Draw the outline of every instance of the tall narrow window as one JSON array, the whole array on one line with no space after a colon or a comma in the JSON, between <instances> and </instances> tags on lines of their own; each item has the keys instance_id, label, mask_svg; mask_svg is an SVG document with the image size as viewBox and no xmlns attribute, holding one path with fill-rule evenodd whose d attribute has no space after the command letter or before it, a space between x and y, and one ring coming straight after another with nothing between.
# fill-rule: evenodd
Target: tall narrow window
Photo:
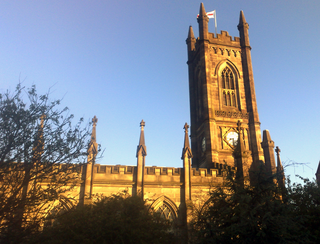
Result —
<instances>
[{"instance_id":1,"label":"tall narrow window","mask_svg":"<svg viewBox=\"0 0 320 244\"><path fill-rule=\"evenodd\" d=\"M221 75L223 81L225 80L225 74L223 71ZM225 89L226 87L225 88L225 83L226 82L222 82L222 88Z\"/></svg>"},{"instance_id":2,"label":"tall narrow window","mask_svg":"<svg viewBox=\"0 0 320 244\"><path fill-rule=\"evenodd\" d=\"M233 103L232 106L236 107L236 103L235 94L233 91L232 95L232 99Z\"/></svg>"},{"instance_id":3,"label":"tall narrow window","mask_svg":"<svg viewBox=\"0 0 320 244\"><path fill-rule=\"evenodd\" d=\"M224 106L229 106L236 107L237 105L235 91L235 81L234 76L230 68L226 67L225 67L221 73L221 85L223 90L222 94L222 101Z\"/></svg>"},{"instance_id":4,"label":"tall narrow window","mask_svg":"<svg viewBox=\"0 0 320 244\"><path fill-rule=\"evenodd\" d=\"M225 90L223 93L223 103L226 107L227 105L227 98Z\"/></svg>"},{"instance_id":5,"label":"tall narrow window","mask_svg":"<svg viewBox=\"0 0 320 244\"><path fill-rule=\"evenodd\" d=\"M230 92L228 92L227 95L227 106L231 106L231 101Z\"/></svg>"},{"instance_id":6,"label":"tall narrow window","mask_svg":"<svg viewBox=\"0 0 320 244\"><path fill-rule=\"evenodd\" d=\"M229 89L230 88L229 84L230 86L229 81L229 75L227 74L225 78L226 85L226 89Z\"/></svg>"},{"instance_id":7,"label":"tall narrow window","mask_svg":"<svg viewBox=\"0 0 320 244\"><path fill-rule=\"evenodd\" d=\"M230 89L234 89L234 84L233 75L230 71L229 75L230 85Z\"/></svg>"}]
</instances>

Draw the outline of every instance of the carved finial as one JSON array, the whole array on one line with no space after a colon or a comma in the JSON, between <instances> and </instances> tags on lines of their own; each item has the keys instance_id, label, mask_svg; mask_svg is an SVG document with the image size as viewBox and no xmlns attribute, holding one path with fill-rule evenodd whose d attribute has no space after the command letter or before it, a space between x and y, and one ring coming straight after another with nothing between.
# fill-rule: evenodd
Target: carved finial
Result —
<instances>
[{"instance_id":1,"label":"carved finial","mask_svg":"<svg viewBox=\"0 0 320 244\"><path fill-rule=\"evenodd\" d=\"M93 155L90 155L94 157L97 155L97 150L98 146L96 140L96 125L98 120L96 116L95 115L92 119L93 126L92 128L91 139L90 144L88 150L89 153Z\"/></svg>"},{"instance_id":2,"label":"carved finial","mask_svg":"<svg viewBox=\"0 0 320 244\"><path fill-rule=\"evenodd\" d=\"M237 123L238 130L239 134L241 130L241 123L239 119Z\"/></svg>"},{"instance_id":3,"label":"carved finial","mask_svg":"<svg viewBox=\"0 0 320 244\"><path fill-rule=\"evenodd\" d=\"M94 116L92 120L93 126L95 127L98 121L98 120L96 116Z\"/></svg>"},{"instance_id":4,"label":"carved finial","mask_svg":"<svg viewBox=\"0 0 320 244\"><path fill-rule=\"evenodd\" d=\"M283 174L283 168L280 157L280 153L281 151L277 145L275 151L277 155L277 172L282 172ZM284 178L284 175L283 176Z\"/></svg>"},{"instance_id":5,"label":"carved finial","mask_svg":"<svg viewBox=\"0 0 320 244\"><path fill-rule=\"evenodd\" d=\"M185 133L188 133L188 130L189 126L186 122L183 128L185 129Z\"/></svg>"},{"instance_id":6,"label":"carved finial","mask_svg":"<svg viewBox=\"0 0 320 244\"><path fill-rule=\"evenodd\" d=\"M140 123L141 130L140 137L139 145L145 145L144 132L145 121L144 123L143 119Z\"/></svg>"},{"instance_id":7,"label":"carved finial","mask_svg":"<svg viewBox=\"0 0 320 244\"><path fill-rule=\"evenodd\" d=\"M141 130L140 133L140 137L139 144L137 148L137 152L136 156L138 157L138 152L139 154L140 149L142 149L142 155L145 156L147 155L146 150L145 142L144 131L145 122L142 120L140 123Z\"/></svg>"},{"instance_id":8,"label":"carved finial","mask_svg":"<svg viewBox=\"0 0 320 244\"><path fill-rule=\"evenodd\" d=\"M143 119L140 123L140 127L142 127L142 130L145 125L145 123Z\"/></svg>"},{"instance_id":9,"label":"carved finial","mask_svg":"<svg viewBox=\"0 0 320 244\"><path fill-rule=\"evenodd\" d=\"M192 154L189 141L188 130L189 126L186 122L183 128L185 131L184 146L182 151L182 155L181 159L183 159L185 155L185 153L187 153L189 158L192 158Z\"/></svg>"}]
</instances>

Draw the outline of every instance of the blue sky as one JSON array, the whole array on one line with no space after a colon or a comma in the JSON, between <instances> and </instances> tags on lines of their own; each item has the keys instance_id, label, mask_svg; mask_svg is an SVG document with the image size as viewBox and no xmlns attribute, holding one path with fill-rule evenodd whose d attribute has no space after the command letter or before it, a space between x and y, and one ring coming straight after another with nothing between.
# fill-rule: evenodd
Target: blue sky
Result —
<instances>
[{"instance_id":1,"label":"blue sky","mask_svg":"<svg viewBox=\"0 0 320 244\"><path fill-rule=\"evenodd\" d=\"M148 153L146 165L182 167L181 155L184 135L183 127L185 122L190 122L188 89L187 48L185 43L189 25L193 26L195 34L198 37L198 25L196 19L200 5L199 1L176 0L149 1L143 0L92 1L85 0L7 1L1 0L0 5L0 91L13 90L20 79L27 88L33 84L37 86L39 93L45 93L51 88L51 98L64 98L63 102L77 118L83 116L87 122L95 115L99 118L97 129L97 140L105 149L104 158L98 163L109 164L136 165L135 155L140 133L139 124L142 118L146 121L145 134ZM294 174L299 174L305 177L313 178L320 158L319 147L320 128L319 93L320 49L318 45L320 38L320 2L312 0L296 1L256 1L252 0L242 1L212 1L203 1L207 11L217 10L218 32L225 29L232 36L239 36L237 28L240 10L243 10L250 27L249 31L252 50L253 67L258 108L262 130L269 129L272 138L280 148L282 161L287 164L291 162L310 163L306 166L288 167L285 172L294 180ZM210 32L214 32L214 21L210 18L209 27Z\"/></svg>"}]
</instances>

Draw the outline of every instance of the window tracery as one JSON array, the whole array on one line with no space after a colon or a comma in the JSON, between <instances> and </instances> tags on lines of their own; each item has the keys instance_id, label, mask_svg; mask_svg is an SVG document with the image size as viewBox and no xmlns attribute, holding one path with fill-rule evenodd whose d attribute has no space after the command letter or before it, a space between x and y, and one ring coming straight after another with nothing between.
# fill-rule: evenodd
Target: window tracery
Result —
<instances>
[{"instance_id":1,"label":"window tracery","mask_svg":"<svg viewBox=\"0 0 320 244\"><path fill-rule=\"evenodd\" d=\"M223 93L222 97L224 106L236 107L237 106L235 90L235 81L234 76L231 70L227 67L225 67L221 73L221 78Z\"/></svg>"},{"instance_id":2,"label":"window tracery","mask_svg":"<svg viewBox=\"0 0 320 244\"><path fill-rule=\"evenodd\" d=\"M160 213L160 216L165 219L171 221L175 220L174 219L174 215L175 216L171 208L164 202L163 201L162 206L161 204L157 210L158 213Z\"/></svg>"}]
</instances>

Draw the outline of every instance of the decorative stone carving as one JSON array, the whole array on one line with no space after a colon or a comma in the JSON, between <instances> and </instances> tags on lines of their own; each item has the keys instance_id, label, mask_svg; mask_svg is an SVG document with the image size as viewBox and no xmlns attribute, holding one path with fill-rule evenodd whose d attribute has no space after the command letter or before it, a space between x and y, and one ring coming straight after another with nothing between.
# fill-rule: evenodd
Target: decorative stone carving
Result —
<instances>
[{"instance_id":1,"label":"decorative stone carving","mask_svg":"<svg viewBox=\"0 0 320 244\"><path fill-rule=\"evenodd\" d=\"M217 54L217 48L215 47L211 47L214 51L215 54Z\"/></svg>"},{"instance_id":2,"label":"decorative stone carving","mask_svg":"<svg viewBox=\"0 0 320 244\"><path fill-rule=\"evenodd\" d=\"M237 57L237 51L236 50L232 50L234 54L234 57Z\"/></svg>"},{"instance_id":3,"label":"decorative stone carving","mask_svg":"<svg viewBox=\"0 0 320 244\"><path fill-rule=\"evenodd\" d=\"M216 110L215 112L215 116L220 117L233 118L248 119L248 113L244 113L237 111L230 111Z\"/></svg>"}]
</instances>

